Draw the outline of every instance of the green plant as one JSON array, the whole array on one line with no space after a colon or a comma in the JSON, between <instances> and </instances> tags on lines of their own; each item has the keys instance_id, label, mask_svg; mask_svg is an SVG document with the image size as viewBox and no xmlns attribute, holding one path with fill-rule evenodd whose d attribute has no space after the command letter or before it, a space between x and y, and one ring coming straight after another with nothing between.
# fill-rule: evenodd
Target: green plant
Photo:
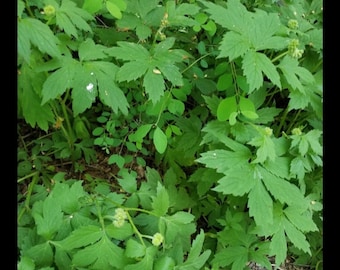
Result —
<instances>
[{"instance_id":1,"label":"green plant","mask_svg":"<svg viewBox=\"0 0 340 270\"><path fill-rule=\"evenodd\" d=\"M267 0L259 1L235 0L224 1L184 0L37 0L28 2L18 0L18 119L35 132L26 137L26 129L19 128L18 163L18 269L250 269L254 263L268 269L283 266L289 257L294 264L308 266L312 269L322 269L323 193L323 154L322 107L323 89L322 0L279 1ZM99 167L100 177L88 170L95 165Z\"/></svg>"}]
</instances>

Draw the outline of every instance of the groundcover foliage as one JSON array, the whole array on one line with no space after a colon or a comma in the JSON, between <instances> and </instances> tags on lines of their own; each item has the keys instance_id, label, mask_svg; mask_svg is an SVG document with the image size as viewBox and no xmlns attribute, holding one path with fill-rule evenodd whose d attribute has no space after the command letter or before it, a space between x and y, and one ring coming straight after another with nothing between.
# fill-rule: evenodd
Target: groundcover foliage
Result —
<instances>
[{"instance_id":1,"label":"groundcover foliage","mask_svg":"<svg viewBox=\"0 0 340 270\"><path fill-rule=\"evenodd\" d=\"M279 1L217 0L41 0L27 1L17 0L18 66L18 269L188 269L250 269L254 265L268 269L280 268L289 259L294 265L322 270L322 208L323 204L322 181L322 90L322 0ZM100 163L116 170L102 171L101 178L92 174L86 169ZM25 133L28 127L35 131L33 138Z\"/></svg>"}]
</instances>

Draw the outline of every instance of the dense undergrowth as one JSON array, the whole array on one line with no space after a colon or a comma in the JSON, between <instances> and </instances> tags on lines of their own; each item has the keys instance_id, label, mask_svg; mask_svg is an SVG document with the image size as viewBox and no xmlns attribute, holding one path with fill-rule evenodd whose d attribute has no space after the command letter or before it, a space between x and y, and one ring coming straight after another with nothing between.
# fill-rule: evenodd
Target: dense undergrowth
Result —
<instances>
[{"instance_id":1,"label":"dense undergrowth","mask_svg":"<svg viewBox=\"0 0 340 270\"><path fill-rule=\"evenodd\" d=\"M230 0L176 0L18 0L18 216L18 270L43 269L127 269L233 269L282 269L287 261L298 269L323 269L322 238L323 230L322 153L322 91L323 70L322 37L322 1Z\"/></svg>"}]
</instances>

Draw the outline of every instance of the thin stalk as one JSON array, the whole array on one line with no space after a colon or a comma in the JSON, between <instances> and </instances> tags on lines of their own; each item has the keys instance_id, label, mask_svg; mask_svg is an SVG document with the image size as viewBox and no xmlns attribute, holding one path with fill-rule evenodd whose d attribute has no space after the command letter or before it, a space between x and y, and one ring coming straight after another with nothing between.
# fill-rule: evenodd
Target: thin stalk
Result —
<instances>
[{"instance_id":1,"label":"thin stalk","mask_svg":"<svg viewBox=\"0 0 340 270\"><path fill-rule=\"evenodd\" d=\"M288 114L288 109L287 107L284 111L283 116L281 118L279 126L276 131L275 133L275 137L278 137L279 135L279 133L283 126L285 121L286 121L286 118Z\"/></svg>"},{"instance_id":2,"label":"thin stalk","mask_svg":"<svg viewBox=\"0 0 340 270\"><path fill-rule=\"evenodd\" d=\"M286 133L289 134L290 134L290 132L294 124L296 124L296 121L301 112L301 110L297 110L299 111L295 114L293 121L291 121L287 128Z\"/></svg>"},{"instance_id":3,"label":"thin stalk","mask_svg":"<svg viewBox=\"0 0 340 270\"><path fill-rule=\"evenodd\" d=\"M38 173L37 173L33 175L32 180L29 185L28 188L27 195L25 201L24 207L23 207L18 215L18 223L25 212L26 210L30 210L30 201L31 195L33 191L33 189L39 178L39 177Z\"/></svg>"}]
</instances>

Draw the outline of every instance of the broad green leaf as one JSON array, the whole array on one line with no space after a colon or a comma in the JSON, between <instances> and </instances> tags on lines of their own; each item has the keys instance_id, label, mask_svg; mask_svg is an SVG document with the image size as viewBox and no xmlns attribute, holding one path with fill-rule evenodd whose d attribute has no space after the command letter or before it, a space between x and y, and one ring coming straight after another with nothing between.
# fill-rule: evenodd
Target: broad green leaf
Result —
<instances>
[{"instance_id":1,"label":"broad green leaf","mask_svg":"<svg viewBox=\"0 0 340 270\"><path fill-rule=\"evenodd\" d=\"M49 124L54 122L55 118L53 112L51 108L48 104L41 105L41 99L34 89L32 83L33 80L38 81L38 79L32 71L26 68L26 64L21 70L21 73L18 77L18 101L22 109L22 113L25 119L25 121L33 127L37 126L41 129L45 131L49 130ZM42 88L42 82L40 87Z\"/></svg>"},{"instance_id":2,"label":"broad green leaf","mask_svg":"<svg viewBox=\"0 0 340 270\"><path fill-rule=\"evenodd\" d=\"M123 167L125 163L125 160L123 156L117 154L113 154L109 157L108 162L108 164L118 164L116 165L120 168L124 168Z\"/></svg>"},{"instance_id":3,"label":"broad green leaf","mask_svg":"<svg viewBox=\"0 0 340 270\"><path fill-rule=\"evenodd\" d=\"M227 4L227 8L225 8L220 5L214 4L214 3L201 0L198 1L201 2L207 7L206 11L211 14L210 18L214 20L215 22L223 27L233 31L235 31L241 34L247 31L247 30L252 23L251 20L252 13L248 12L245 6L238 0L229 0Z\"/></svg>"},{"instance_id":4,"label":"broad green leaf","mask_svg":"<svg viewBox=\"0 0 340 270\"><path fill-rule=\"evenodd\" d=\"M275 254L275 262L277 265L281 265L282 261L283 263L287 256L287 242L285 233L284 228L282 224L278 227L276 232L272 237L270 245L271 253L274 254Z\"/></svg>"},{"instance_id":5,"label":"broad green leaf","mask_svg":"<svg viewBox=\"0 0 340 270\"><path fill-rule=\"evenodd\" d=\"M169 48L170 50L173 46L176 40L175 37L167 37L167 38L159 43L156 44L153 50L153 53L156 58L160 54L169 52Z\"/></svg>"},{"instance_id":6,"label":"broad green leaf","mask_svg":"<svg viewBox=\"0 0 340 270\"><path fill-rule=\"evenodd\" d=\"M202 25L202 28L207 31L210 36L214 36L216 32L217 28L217 27L214 21L210 20L206 23L207 24Z\"/></svg>"},{"instance_id":7,"label":"broad green leaf","mask_svg":"<svg viewBox=\"0 0 340 270\"><path fill-rule=\"evenodd\" d=\"M193 241L190 249L189 254L186 260L183 264L179 265L179 267L174 269L189 270L193 270L197 269L197 270L201 269L208 259L211 253L211 250L206 250L201 254L203 244L204 240L204 233L202 229L200 232Z\"/></svg>"},{"instance_id":8,"label":"broad green leaf","mask_svg":"<svg viewBox=\"0 0 340 270\"><path fill-rule=\"evenodd\" d=\"M114 3L110 1L106 1L106 3L105 4L107 9L112 16L118 19L121 19L122 18L122 14L120 8Z\"/></svg>"},{"instance_id":9,"label":"broad green leaf","mask_svg":"<svg viewBox=\"0 0 340 270\"><path fill-rule=\"evenodd\" d=\"M58 269L69 269L69 268L72 263L71 259L68 253L69 252L67 252L61 248L57 246L55 246L55 253L54 257L55 263Z\"/></svg>"},{"instance_id":10,"label":"broad green leaf","mask_svg":"<svg viewBox=\"0 0 340 270\"><path fill-rule=\"evenodd\" d=\"M189 250L190 246L191 246L190 241L191 235L195 232L196 228L195 224L193 223L194 217L193 215L187 212L179 211L174 214L170 216L162 217L160 218L161 223L161 227L165 225L165 240L167 244L170 244L177 240L178 240L180 244L185 248L183 249Z\"/></svg>"},{"instance_id":11,"label":"broad green leaf","mask_svg":"<svg viewBox=\"0 0 340 270\"><path fill-rule=\"evenodd\" d=\"M276 85L281 88L280 76L275 67L271 61L265 54L257 52L252 51L248 51L244 56L242 63L242 67L245 75L249 84L249 92L258 89L262 86L263 82L263 73Z\"/></svg>"},{"instance_id":12,"label":"broad green leaf","mask_svg":"<svg viewBox=\"0 0 340 270\"><path fill-rule=\"evenodd\" d=\"M266 134L261 134L251 139L252 140L247 143L256 147L257 147L256 154L256 159L253 160L252 163L261 163L267 161L265 160L270 160L274 161L277 156L275 150L275 145L271 137Z\"/></svg>"},{"instance_id":13,"label":"broad green leaf","mask_svg":"<svg viewBox=\"0 0 340 270\"><path fill-rule=\"evenodd\" d=\"M249 215L253 217L256 223L256 225L265 227L270 226L273 222L273 202L271 197L266 190L263 185L262 181L259 179L253 179L255 183L248 195L248 199Z\"/></svg>"},{"instance_id":14,"label":"broad green leaf","mask_svg":"<svg viewBox=\"0 0 340 270\"><path fill-rule=\"evenodd\" d=\"M229 88L233 85L233 81L232 74L226 73L222 75L218 78L217 86L216 84L217 90L221 91L225 90Z\"/></svg>"},{"instance_id":15,"label":"broad green leaf","mask_svg":"<svg viewBox=\"0 0 340 270\"><path fill-rule=\"evenodd\" d=\"M92 34L92 29L86 21L87 20L89 21L94 20L94 17L84 9L82 9L76 6L76 3L68 0L63 0L61 5L56 11L56 23L60 29L64 30L66 34L73 37L78 38L78 29L86 31Z\"/></svg>"},{"instance_id":16,"label":"broad green leaf","mask_svg":"<svg viewBox=\"0 0 340 270\"><path fill-rule=\"evenodd\" d=\"M248 29L247 34L252 44L256 51L261 51L267 49L282 49L286 46L286 42L285 44L286 39L282 37L272 37L280 28L282 24L279 17L277 13L267 13L263 10L257 9L253 17L253 23Z\"/></svg>"},{"instance_id":17,"label":"broad green leaf","mask_svg":"<svg viewBox=\"0 0 340 270\"><path fill-rule=\"evenodd\" d=\"M153 270L160 270L175 269L175 262L173 258L168 256L163 256L159 258L156 258ZM20 270L19 268L18 270ZM29 270L31 270L30 268Z\"/></svg>"},{"instance_id":18,"label":"broad green leaf","mask_svg":"<svg viewBox=\"0 0 340 270\"><path fill-rule=\"evenodd\" d=\"M108 236L109 236L115 239L123 241L123 240L130 239L134 233L134 231L130 223L126 222L125 222L122 227L117 227L112 224L110 224L107 226L106 226L105 230Z\"/></svg>"},{"instance_id":19,"label":"broad green leaf","mask_svg":"<svg viewBox=\"0 0 340 270\"><path fill-rule=\"evenodd\" d=\"M249 148L242 143L239 143L239 142L228 137L229 132L229 127L226 123L218 121L211 121L201 130L206 133L201 143L205 143L217 140L217 142L221 142L226 146L232 150L234 151L243 152L249 156L250 159L251 153L249 149Z\"/></svg>"},{"instance_id":20,"label":"broad green leaf","mask_svg":"<svg viewBox=\"0 0 340 270\"><path fill-rule=\"evenodd\" d=\"M75 230L66 238L61 241L57 243L63 248L67 250L71 250L77 248L83 247L89 245L90 245L98 241L103 236L103 232L100 227L92 225L86 225L88 226L83 226Z\"/></svg>"},{"instance_id":21,"label":"broad green leaf","mask_svg":"<svg viewBox=\"0 0 340 270\"><path fill-rule=\"evenodd\" d=\"M67 214L71 214L79 210L81 206L79 201L79 197L80 198L86 195L86 194L82 186L82 181L78 181L69 186L68 184L64 183L56 182L54 187L51 193L56 200L58 200L62 210Z\"/></svg>"},{"instance_id":22,"label":"broad green leaf","mask_svg":"<svg viewBox=\"0 0 340 270\"><path fill-rule=\"evenodd\" d=\"M218 56L218 58L228 57L231 62L233 60L240 56L243 56L250 48L251 44L248 39L248 38L238 33L230 31L225 34L224 34L223 38L219 47L220 52Z\"/></svg>"},{"instance_id":23,"label":"broad green leaf","mask_svg":"<svg viewBox=\"0 0 340 270\"><path fill-rule=\"evenodd\" d=\"M102 0L84 0L82 8L87 11L91 14L95 14L97 12L102 9L102 4L103 6Z\"/></svg>"},{"instance_id":24,"label":"broad green leaf","mask_svg":"<svg viewBox=\"0 0 340 270\"><path fill-rule=\"evenodd\" d=\"M249 164L250 152L246 151L238 151L234 152L221 149L217 149L212 151L208 151L201 154L201 157L196 160L197 162L205 164L206 167L212 168L217 170L217 172L225 174L229 169L234 168L241 168L244 166L248 167Z\"/></svg>"},{"instance_id":25,"label":"broad green leaf","mask_svg":"<svg viewBox=\"0 0 340 270\"><path fill-rule=\"evenodd\" d=\"M75 253L72 260L72 264L76 267L85 267L87 268L108 270L113 268L122 269L126 264L127 260L124 254L124 250L120 247L116 245L107 237L104 235L99 241L92 245L90 245L80 250Z\"/></svg>"},{"instance_id":26,"label":"broad green leaf","mask_svg":"<svg viewBox=\"0 0 340 270\"><path fill-rule=\"evenodd\" d=\"M278 66L278 67L282 72L286 79L286 80L291 86L294 90L298 90L304 93L304 85L302 84L311 83L315 81L314 77L310 72L309 70L303 67L299 66L299 62L297 59L287 56L282 59L282 60Z\"/></svg>"},{"instance_id":27,"label":"broad green leaf","mask_svg":"<svg viewBox=\"0 0 340 270\"><path fill-rule=\"evenodd\" d=\"M164 82L163 76L159 74L155 74L151 69L149 69L144 77L143 81L143 85L145 89L145 91L148 95L153 104L160 100L160 99L164 94L165 87Z\"/></svg>"},{"instance_id":28,"label":"broad green leaf","mask_svg":"<svg viewBox=\"0 0 340 270\"><path fill-rule=\"evenodd\" d=\"M216 253L212 261L213 264L217 264L219 266L218 268L222 267L224 268L225 266L232 265L231 270L235 270L244 269L246 264L248 263L248 248L244 246L238 245L234 246L230 246L222 249Z\"/></svg>"},{"instance_id":29,"label":"broad green leaf","mask_svg":"<svg viewBox=\"0 0 340 270\"><path fill-rule=\"evenodd\" d=\"M309 253L307 254L311 255L310 245L306 239L306 236L297 228L289 221L286 219L285 219L283 224L285 229L285 232L290 241L292 242L294 246L300 249L304 252Z\"/></svg>"},{"instance_id":30,"label":"broad green leaf","mask_svg":"<svg viewBox=\"0 0 340 270\"><path fill-rule=\"evenodd\" d=\"M59 69L50 74L46 80L43 85L42 94L42 106L48 101L56 98L64 93L68 89L72 86L72 82L78 69L82 67L76 62L71 60L69 63L65 62L65 65Z\"/></svg>"},{"instance_id":31,"label":"broad green leaf","mask_svg":"<svg viewBox=\"0 0 340 270\"><path fill-rule=\"evenodd\" d=\"M78 34L77 29L70 19L68 15L66 13L62 12L57 12L56 15L56 22L60 29L64 30L67 35L71 37L72 36L77 39L79 38Z\"/></svg>"},{"instance_id":32,"label":"broad green leaf","mask_svg":"<svg viewBox=\"0 0 340 270\"><path fill-rule=\"evenodd\" d=\"M136 43L129 42L123 41L118 41L117 43L118 47L113 47L107 50L106 52L110 55L122 60L127 61L149 61L150 55L149 51L141 45Z\"/></svg>"},{"instance_id":33,"label":"broad green leaf","mask_svg":"<svg viewBox=\"0 0 340 270\"><path fill-rule=\"evenodd\" d=\"M107 56L104 52L104 50L107 48L99 44L95 44L93 40L89 38L88 37L85 41L80 44L78 50L78 54L80 61L85 61L101 59L106 58Z\"/></svg>"},{"instance_id":34,"label":"broad green leaf","mask_svg":"<svg viewBox=\"0 0 340 270\"><path fill-rule=\"evenodd\" d=\"M54 253L52 248L49 242L44 242L46 243L38 244L29 249L25 252L25 256L29 257L29 258L33 259L34 263L36 267L35 269L40 266L52 265L52 264L54 260Z\"/></svg>"},{"instance_id":35,"label":"broad green leaf","mask_svg":"<svg viewBox=\"0 0 340 270\"><path fill-rule=\"evenodd\" d=\"M119 68L118 72L116 77L119 82L126 81L128 82L134 80L141 77L145 74L149 67L149 65L147 62L138 60L136 61L128 62Z\"/></svg>"},{"instance_id":36,"label":"broad green leaf","mask_svg":"<svg viewBox=\"0 0 340 270\"><path fill-rule=\"evenodd\" d=\"M168 106L168 111L176 115L182 115L184 113L185 109L185 104L183 102L176 99L170 99Z\"/></svg>"},{"instance_id":37,"label":"broad green leaf","mask_svg":"<svg viewBox=\"0 0 340 270\"><path fill-rule=\"evenodd\" d=\"M289 112L290 111L294 109L296 110L303 109L304 109L309 106L308 105L310 101L310 97L312 97L304 91L304 89L302 93L300 90L291 90L288 97L289 99L288 107L287 107Z\"/></svg>"},{"instance_id":38,"label":"broad green leaf","mask_svg":"<svg viewBox=\"0 0 340 270\"><path fill-rule=\"evenodd\" d=\"M140 243L135 240L131 238L126 241L125 255L130 258L137 258L144 257L144 256L146 252L146 247Z\"/></svg>"},{"instance_id":39,"label":"broad green leaf","mask_svg":"<svg viewBox=\"0 0 340 270\"><path fill-rule=\"evenodd\" d=\"M163 76L173 84L173 85L178 86L182 86L183 84L182 78L182 74L181 74L176 66L172 64L166 64L161 62L157 62L157 66L160 70Z\"/></svg>"},{"instance_id":40,"label":"broad green leaf","mask_svg":"<svg viewBox=\"0 0 340 270\"><path fill-rule=\"evenodd\" d=\"M177 5L175 1L171 0L172 1L167 1L166 5L166 9L168 14L168 20L170 25L173 26L194 26L196 23L194 19L190 17L194 15L201 9L197 5L186 3L178 4Z\"/></svg>"},{"instance_id":41,"label":"broad green leaf","mask_svg":"<svg viewBox=\"0 0 340 270\"><path fill-rule=\"evenodd\" d=\"M318 231L318 229L316 225L313 220L312 216L310 216L303 208L302 210L295 206L288 206L288 207L284 209L284 213L288 220L297 228L302 232L305 233L305 232Z\"/></svg>"},{"instance_id":42,"label":"broad green leaf","mask_svg":"<svg viewBox=\"0 0 340 270\"><path fill-rule=\"evenodd\" d=\"M27 256L20 256L20 259L18 263L17 269L20 270L35 270L36 268L35 264L33 259Z\"/></svg>"},{"instance_id":43,"label":"broad green leaf","mask_svg":"<svg viewBox=\"0 0 340 270\"><path fill-rule=\"evenodd\" d=\"M155 129L153 136L153 141L157 151L161 154L164 153L167 147L167 138L164 132L157 126Z\"/></svg>"},{"instance_id":44,"label":"broad green leaf","mask_svg":"<svg viewBox=\"0 0 340 270\"><path fill-rule=\"evenodd\" d=\"M118 178L119 185L121 186L123 190L129 193L133 193L137 191L137 182L136 177L135 177L127 171L124 171L124 170L120 172L120 176L123 178Z\"/></svg>"},{"instance_id":45,"label":"broad green leaf","mask_svg":"<svg viewBox=\"0 0 340 270\"><path fill-rule=\"evenodd\" d=\"M291 159L288 157L276 157L274 161L270 160L267 160L263 165L268 171L281 178L288 179L290 178L290 169Z\"/></svg>"},{"instance_id":46,"label":"broad green leaf","mask_svg":"<svg viewBox=\"0 0 340 270\"><path fill-rule=\"evenodd\" d=\"M262 180L269 192L278 200L282 203L286 203L289 205L295 205L305 207L309 207L298 187L284 179L276 176L265 169L258 166L258 168L263 178Z\"/></svg>"},{"instance_id":47,"label":"broad green leaf","mask_svg":"<svg viewBox=\"0 0 340 270\"><path fill-rule=\"evenodd\" d=\"M136 27L136 33L139 39L141 40L145 40L149 37L150 37L152 33L152 29L150 27L143 24L138 24Z\"/></svg>"},{"instance_id":48,"label":"broad green leaf","mask_svg":"<svg viewBox=\"0 0 340 270\"><path fill-rule=\"evenodd\" d=\"M145 124L140 126L139 126L135 132L129 135L129 140L142 143L143 142L143 138L148 134L152 127L152 124Z\"/></svg>"},{"instance_id":49,"label":"broad green leaf","mask_svg":"<svg viewBox=\"0 0 340 270\"><path fill-rule=\"evenodd\" d=\"M239 98L239 108L242 114L246 117L250 119L254 119L258 118L258 116L256 112L255 107L252 101L251 100L241 96Z\"/></svg>"},{"instance_id":50,"label":"broad green leaf","mask_svg":"<svg viewBox=\"0 0 340 270\"><path fill-rule=\"evenodd\" d=\"M219 104L217 110L217 119L220 121L224 121L228 120L231 114L232 113L237 111L238 109L237 101L236 100L236 96L231 96L233 97L228 97L222 100Z\"/></svg>"},{"instance_id":51,"label":"broad green leaf","mask_svg":"<svg viewBox=\"0 0 340 270\"><path fill-rule=\"evenodd\" d=\"M59 41L49 27L45 24L39 20L30 18L25 18L18 21L18 54L22 56L26 62L30 63L31 44L35 45L41 52L46 53L53 57L60 57L61 55L60 51L58 47Z\"/></svg>"},{"instance_id":52,"label":"broad green leaf","mask_svg":"<svg viewBox=\"0 0 340 270\"><path fill-rule=\"evenodd\" d=\"M197 186L197 192L200 197L201 197L208 192L215 182L223 177L223 175L216 172L216 170L208 168L198 168L195 172L190 175L189 182L195 182Z\"/></svg>"},{"instance_id":53,"label":"broad green leaf","mask_svg":"<svg viewBox=\"0 0 340 270\"><path fill-rule=\"evenodd\" d=\"M320 130L315 129L310 131L305 135L305 136L308 141L309 145L311 149L315 154L320 155L322 156L323 152L323 148L321 144L320 145L321 136L323 132Z\"/></svg>"},{"instance_id":54,"label":"broad green leaf","mask_svg":"<svg viewBox=\"0 0 340 270\"><path fill-rule=\"evenodd\" d=\"M93 65L94 71L94 76L96 77L98 85L99 95L100 98L103 103L111 108L116 114L118 111L119 108L123 114L127 116L129 105L125 96L122 90L116 85L114 81L115 73L118 68L114 64L107 62L91 62L91 65Z\"/></svg>"},{"instance_id":55,"label":"broad green leaf","mask_svg":"<svg viewBox=\"0 0 340 270\"><path fill-rule=\"evenodd\" d=\"M134 264L130 264L124 267L124 270L134 270L149 269L153 269L153 266L154 260L156 257L157 248L154 246L150 246L145 249L145 255L139 262Z\"/></svg>"},{"instance_id":56,"label":"broad green leaf","mask_svg":"<svg viewBox=\"0 0 340 270\"><path fill-rule=\"evenodd\" d=\"M74 116L76 116L85 111L85 110L90 108L96 99L98 94L97 82L96 78L93 73L89 69L87 66L79 66L78 69L74 75L73 80L71 85L73 87L71 95L72 97L72 107Z\"/></svg>"},{"instance_id":57,"label":"broad green leaf","mask_svg":"<svg viewBox=\"0 0 340 270\"><path fill-rule=\"evenodd\" d=\"M275 118L283 109L279 108L269 107L264 107L266 108L261 108L255 111L257 112L258 118L252 121L255 123L258 124L264 124L272 122L274 122Z\"/></svg>"},{"instance_id":58,"label":"broad green leaf","mask_svg":"<svg viewBox=\"0 0 340 270\"><path fill-rule=\"evenodd\" d=\"M235 168L232 167L230 170L224 172L225 176L218 180L218 185L212 189L215 191L220 192L224 194L232 194L235 196L241 196L249 192L256 184L256 180L254 177L254 173L252 169L248 166L238 166Z\"/></svg>"},{"instance_id":59,"label":"broad green leaf","mask_svg":"<svg viewBox=\"0 0 340 270\"><path fill-rule=\"evenodd\" d=\"M156 196L152 198L152 206L153 210L152 212L156 214L158 216L162 216L166 214L169 208L169 195L167 189L159 183L158 182L157 189L157 194Z\"/></svg>"},{"instance_id":60,"label":"broad green leaf","mask_svg":"<svg viewBox=\"0 0 340 270\"><path fill-rule=\"evenodd\" d=\"M121 11L125 11L127 7L127 5L125 1L126 0L107 0L115 4Z\"/></svg>"},{"instance_id":61,"label":"broad green leaf","mask_svg":"<svg viewBox=\"0 0 340 270\"><path fill-rule=\"evenodd\" d=\"M47 240L52 240L55 234L57 233L61 226L63 221L63 214L61 210L61 205L57 204L57 200L51 196L42 201L33 205L32 214L36 223L37 229L37 234L43 236Z\"/></svg>"}]
</instances>

